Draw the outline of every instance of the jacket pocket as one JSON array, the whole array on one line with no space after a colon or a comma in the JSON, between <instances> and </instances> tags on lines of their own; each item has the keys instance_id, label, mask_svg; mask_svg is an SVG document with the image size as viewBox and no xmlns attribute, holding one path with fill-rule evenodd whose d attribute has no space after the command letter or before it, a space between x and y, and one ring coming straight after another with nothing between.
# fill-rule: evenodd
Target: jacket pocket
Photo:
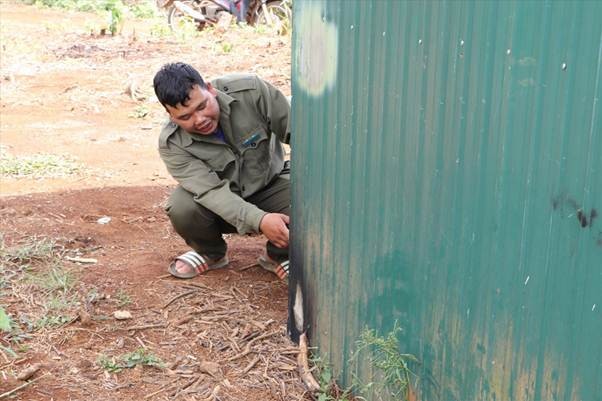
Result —
<instances>
[{"instance_id":1,"label":"jacket pocket","mask_svg":"<svg viewBox=\"0 0 602 401\"><path fill-rule=\"evenodd\" d=\"M205 161L212 171L218 172L222 172L227 169L228 166L235 161L234 156L229 152L224 151L220 153Z\"/></svg>"},{"instance_id":2,"label":"jacket pocket","mask_svg":"<svg viewBox=\"0 0 602 401\"><path fill-rule=\"evenodd\" d=\"M257 173L266 171L269 167L271 154L270 138L263 127L258 127L245 136L240 147L244 162L245 169L253 171Z\"/></svg>"}]
</instances>

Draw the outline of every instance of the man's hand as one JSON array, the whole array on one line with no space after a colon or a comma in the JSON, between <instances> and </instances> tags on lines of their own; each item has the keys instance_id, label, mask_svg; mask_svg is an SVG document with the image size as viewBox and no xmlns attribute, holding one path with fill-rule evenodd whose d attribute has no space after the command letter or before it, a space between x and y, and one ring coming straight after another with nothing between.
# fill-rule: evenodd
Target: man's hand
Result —
<instances>
[{"instance_id":1,"label":"man's hand","mask_svg":"<svg viewBox=\"0 0 602 401\"><path fill-rule=\"evenodd\" d=\"M262 219L259 226L260 230L268 239L271 242L276 246L280 248L285 248L288 246L289 238L289 230L287 226L289 222L289 216L278 213L267 213Z\"/></svg>"}]
</instances>

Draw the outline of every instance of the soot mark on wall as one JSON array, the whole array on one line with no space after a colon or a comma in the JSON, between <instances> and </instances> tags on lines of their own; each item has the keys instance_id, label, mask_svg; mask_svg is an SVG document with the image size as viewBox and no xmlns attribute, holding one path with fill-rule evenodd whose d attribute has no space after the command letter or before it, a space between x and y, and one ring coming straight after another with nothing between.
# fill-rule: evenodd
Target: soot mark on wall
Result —
<instances>
[{"instance_id":1,"label":"soot mark on wall","mask_svg":"<svg viewBox=\"0 0 602 401\"><path fill-rule=\"evenodd\" d=\"M596 245L602 248L602 230L598 230L594 227L596 224L596 220L599 215L597 209L591 208L589 211L581 206L577 201L569 196L565 193L562 193L551 198L552 209L559 212L563 215L568 218L575 216L580 227L584 229L587 228L598 231L594 234Z\"/></svg>"}]
</instances>

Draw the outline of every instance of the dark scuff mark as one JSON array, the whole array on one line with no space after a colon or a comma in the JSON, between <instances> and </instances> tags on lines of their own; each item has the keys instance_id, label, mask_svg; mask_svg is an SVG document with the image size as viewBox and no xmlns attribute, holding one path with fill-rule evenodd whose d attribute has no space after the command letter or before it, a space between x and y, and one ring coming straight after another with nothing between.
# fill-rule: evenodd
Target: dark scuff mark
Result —
<instances>
[{"instance_id":1,"label":"dark scuff mark","mask_svg":"<svg viewBox=\"0 0 602 401\"><path fill-rule=\"evenodd\" d=\"M592 210L590 212L590 217L589 221L590 227L592 227L594 223L594 219L599 216L596 209L592 208Z\"/></svg>"},{"instance_id":2,"label":"dark scuff mark","mask_svg":"<svg viewBox=\"0 0 602 401\"><path fill-rule=\"evenodd\" d=\"M577 211L577 218L579 221L582 228L588 227L587 226L588 224L587 217L580 208Z\"/></svg>"}]
</instances>

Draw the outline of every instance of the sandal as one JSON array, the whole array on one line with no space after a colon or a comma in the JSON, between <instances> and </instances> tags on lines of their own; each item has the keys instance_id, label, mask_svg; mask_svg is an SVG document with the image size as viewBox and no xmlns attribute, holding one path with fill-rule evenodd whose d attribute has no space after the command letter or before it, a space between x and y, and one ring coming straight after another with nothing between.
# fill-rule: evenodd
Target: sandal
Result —
<instances>
[{"instance_id":1,"label":"sandal","mask_svg":"<svg viewBox=\"0 0 602 401\"><path fill-rule=\"evenodd\" d=\"M219 269L227 266L229 262L227 255L217 259L212 259L205 255L201 255L194 251L189 251L175 258L171 263L168 269L168 272L175 277L185 279L192 278L209 270ZM192 268L192 270L185 272L179 272L176 268L176 261L178 260L182 261Z\"/></svg>"},{"instance_id":2,"label":"sandal","mask_svg":"<svg viewBox=\"0 0 602 401\"><path fill-rule=\"evenodd\" d=\"M262 268L275 274L282 280L288 277L289 265L289 260L281 261L283 262L278 262L267 255L263 255L258 259L258 263Z\"/></svg>"}]
</instances>

